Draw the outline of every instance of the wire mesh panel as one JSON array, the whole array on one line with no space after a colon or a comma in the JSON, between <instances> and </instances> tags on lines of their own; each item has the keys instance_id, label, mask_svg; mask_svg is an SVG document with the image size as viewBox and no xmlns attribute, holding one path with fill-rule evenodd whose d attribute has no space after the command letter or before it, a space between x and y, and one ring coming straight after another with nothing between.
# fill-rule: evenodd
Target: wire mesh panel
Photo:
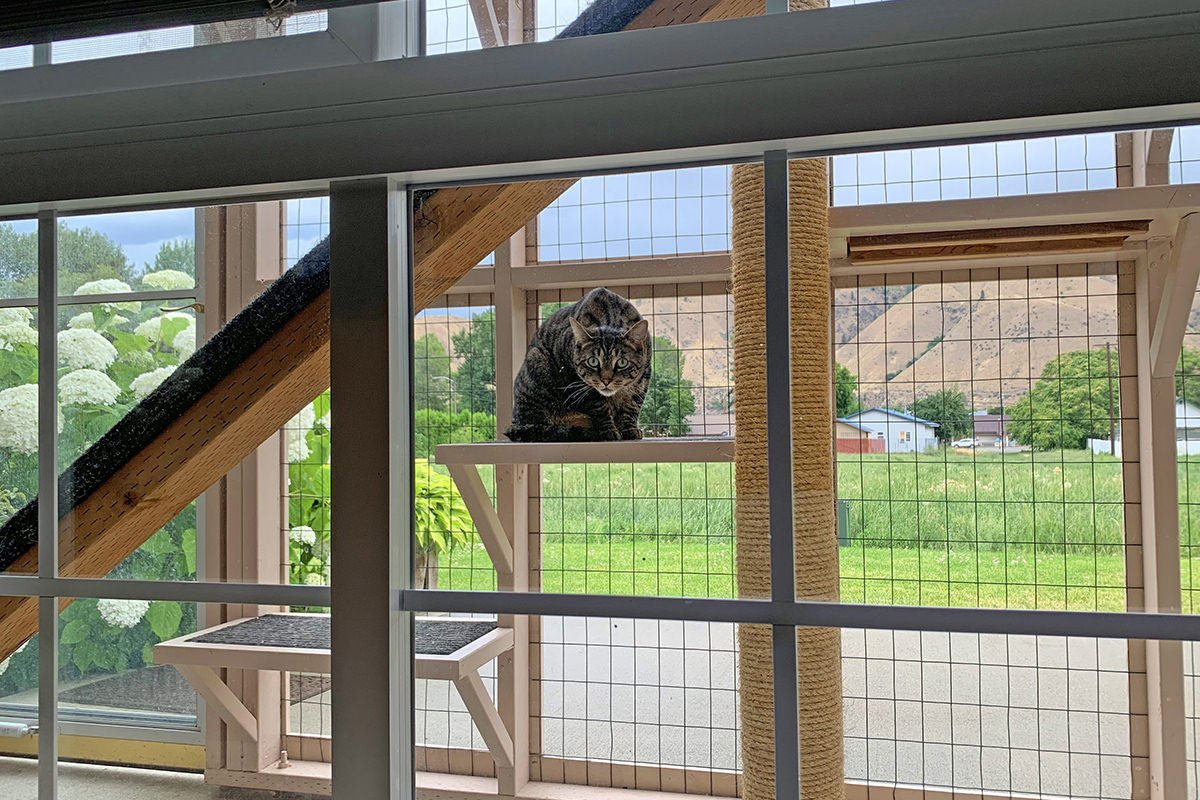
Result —
<instances>
[{"instance_id":1,"label":"wire mesh panel","mask_svg":"<svg viewBox=\"0 0 1200 800\"><path fill-rule=\"evenodd\" d=\"M1183 347L1175 372L1175 412L1180 528L1182 609L1184 613L1196 613L1200 608L1200 294L1194 298L1183 340ZM1200 664L1197 660L1198 650L1192 643L1184 643L1184 661L1186 737L1190 797L1200 790L1200 755L1197 750L1200 739L1200 684ZM1179 152L1178 130L1175 151Z\"/></svg>"},{"instance_id":2,"label":"wire mesh panel","mask_svg":"<svg viewBox=\"0 0 1200 800\"><path fill-rule=\"evenodd\" d=\"M536 681L542 712L536 721L541 745L537 764L543 781L621 786L735 796L739 758L737 657L734 625L718 623L559 617L542 617L541 674Z\"/></svg>"},{"instance_id":3,"label":"wire mesh panel","mask_svg":"<svg viewBox=\"0 0 1200 800\"><path fill-rule=\"evenodd\" d=\"M1120 347L1117 267L1112 264L973 272L942 283L921 283L910 274L881 281L861 279L836 290L839 427L839 494L847 524L842 560L843 598L858 601L1015 607L1119 610L1124 608L1123 469L1120 457Z\"/></svg>"},{"instance_id":4,"label":"wire mesh panel","mask_svg":"<svg viewBox=\"0 0 1200 800\"><path fill-rule=\"evenodd\" d=\"M842 599L856 602L1120 611L1126 607L1121 381L1132 350L1132 271L1128 265L1094 264L953 272L837 280L834 298ZM844 632L843 639L847 773L852 780L985 792L1017 792L1092 798L1127 797L1130 790L1129 656L1125 642L975 635Z\"/></svg>"},{"instance_id":5,"label":"wire mesh panel","mask_svg":"<svg viewBox=\"0 0 1200 800\"><path fill-rule=\"evenodd\" d=\"M1175 129L1174 135L1169 153L1169 179L1172 184L1181 183L1200 183L1200 126L1187 126Z\"/></svg>"},{"instance_id":6,"label":"wire mesh panel","mask_svg":"<svg viewBox=\"0 0 1200 800\"><path fill-rule=\"evenodd\" d=\"M1130 730L1144 723L1144 715L1132 713L1128 698L1127 643L1123 640L1047 637L846 630L843 634L843 683L847 781L877 785L906 785L926 791L953 791L955 796L1004 795L1109 799L1131 797Z\"/></svg>"},{"instance_id":7,"label":"wire mesh panel","mask_svg":"<svg viewBox=\"0 0 1200 800\"><path fill-rule=\"evenodd\" d=\"M730 244L729 166L713 166L582 178L538 216L537 261L595 260L728 251Z\"/></svg>"},{"instance_id":8,"label":"wire mesh panel","mask_svg":"<svg viewBox=\"0 0 1200 800\"><path fill-rule=\"evenodd\" d=\"M1004 196L1111 188L1116 186L1116 148L1113 134L1093 134L834 156L832 175L832 204L838 206Z\"/></svg>"}]
</instances>

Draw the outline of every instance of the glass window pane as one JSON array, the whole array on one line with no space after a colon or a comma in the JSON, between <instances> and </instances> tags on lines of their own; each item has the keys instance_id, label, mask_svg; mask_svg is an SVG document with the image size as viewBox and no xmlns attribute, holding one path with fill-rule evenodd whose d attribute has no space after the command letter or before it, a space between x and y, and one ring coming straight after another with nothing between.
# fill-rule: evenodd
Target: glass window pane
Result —
<instances>
[{"instance_id":1,"label":"glass window pane","mask_svg":"<svg viewBox=\"0 0 1200 800\"><path fill-rule=\"evenodd\" d=\"M190 291L196 287L195 209L178 209L117 213L64 218L59 225L59 294L66 296L81 296L148 291Z\"/></svg>"},{"instance_id":2,"label":"glass window pane","mask_svg":"<svg viewBox=\"0 0 1200 800\"><path fill-rule=\"evenodd\" d=\"M5 737L0 739L0 793L7 798L36 798L36 760L4 756L8 755L23 756L37 755L37 739L30 727L36 729L38 708L38 674L37 598L0 597L0 618L7 621L20 620L16 625L6 625L0 636L0 720L5 726Z\"/></svg>"}]
</instances>

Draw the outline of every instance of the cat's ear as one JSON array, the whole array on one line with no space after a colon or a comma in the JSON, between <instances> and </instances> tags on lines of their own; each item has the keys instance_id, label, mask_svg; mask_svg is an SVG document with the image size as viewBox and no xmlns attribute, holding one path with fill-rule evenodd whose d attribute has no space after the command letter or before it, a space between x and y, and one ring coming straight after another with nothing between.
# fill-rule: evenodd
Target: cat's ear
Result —
<instances>
[{"instance_id":1,"label":"cat's ear","mask_svg":"<svg viewBox=\"0 0 1200 800\"><path fill-rule=\"evenodd\" d=\"M592 335L575 317L568 317L577 343L583 343L591 339Z\"/></svg>"},{"instance_id":2,"label":"cat's ear","mask_svg":"<svg viewBox=\"0 0 1200 800\"><path fill-rule=\"evenodd\" d=\"M644 345L648 337L648 321L643 318L631 326L625 335L626 341L634 347L640 347Z\"/></svg>"}]
</instances>

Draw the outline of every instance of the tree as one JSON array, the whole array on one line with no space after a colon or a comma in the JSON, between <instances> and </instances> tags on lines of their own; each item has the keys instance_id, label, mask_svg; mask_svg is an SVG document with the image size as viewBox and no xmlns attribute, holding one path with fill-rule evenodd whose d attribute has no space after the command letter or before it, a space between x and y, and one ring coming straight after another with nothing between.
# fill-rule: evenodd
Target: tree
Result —
<instances>
[{"instance_id":1,"label":"tree","mask_svg":"<svg viewBox=\"0 0 1200 800\"><path fill-rule=\"evenodd\" d=\"M434 334L427 334L414 341L414 373L413 390L416 410L426 409L445 411L450 406L451 383L447 380L435 380L435 378L450 378L452 374L450 357L439 339Z\"/></svg>"},{"instance_id":2,"label":"tree","mask_svg":"<svg viewBox=\"0 0 1200 800\"><path fill-rule=\"evenodd\" d=\"M848 368L836 362L834 377L835 386L836 416L840 418L848 416L862 409L857 399L857 378Z\"/></svg>"},{"instance_id":3,"label":"tree","mask_svg":"<svg viewBox=\"0 0 1200 800\"><path fill-rule=\"evenodd\" d=\"M964 393L956 387L950 387L918 399L908 405L904 410L909 414L938 424L937 438L944 443L971 435L973 428L970 410Z\"/></svg>"},{"instance_id":4,"label":"tree","mask_svg":"<svg viewBox=\"0 0 1200 800\"><path fill-rule=\"evenodd\" d=\"M696 411L696 403L692 382L682 376L684 360L681 350L665 337L655 335L653 339L652 374L639 419L640 426L646 435L669 436L685 435L691 430L686 419Z\"/></svg>"},{"instance_id":5,"label":"tree","mask_svg":"<svg viewBox=\"0 0 1200 800\"><path fill-rule=\"evenodd\" d=\"M1200 349L1184 347L1181 352L1176 374L1176 396L1195 405L1200 405Z\"/></svg>"},{"instance_id":6,"label":"tree","mask_svg":"<svg viewBox=\"0 0 1200 800\"><path fill-rule=\"evenodd\" d=\"M195 271L195 247L193 239L181 239L162 243L154 258L153 271L168 270L177 270L194 277Z\"/></svg>"},{"instance_id":7,"label":"tree","mask_svg":"<svg viewBox=\"0 0 1200 800\"><path fill-rule=\"evenodd\" d=\"M495 310L489 310L473 316L469 327L452 335L452 357L463 359L454 374L455 386L460 411L481 412L494 415L496 411L495 364Z\"/></svg>"},{"instance_id":8,"label":"tree","mask_svg":"<svg viewBox=\"0 0 1200 800\"><path fill-rule=\"evenodd\" d=\"M60 222L58 232L59 294L70 295L83 283L103 278L115 278L129 283L132 279L132 267L119 244L106 235L87 228L72 228ZM12 224L0 224L0 290L9 296L37 296L37 231L20 232Z\"/></svg>"},{"instance_id":9,"label":"tree","mask_svg":"<svg viewBox=\"0 0 1200 800\"><path fill-rule=\"evenodd\" d=\"M1108 438L1111 432L1110 407L1119 408L1119 384L1116 354L1103 349L1075 351L1063 354L1047 363L1032 391L1008 409L1011 420L1007 428L1016 441L1039 450L1062 449L1083 449L1088 438Z\"/></svg>"}]
</instances>

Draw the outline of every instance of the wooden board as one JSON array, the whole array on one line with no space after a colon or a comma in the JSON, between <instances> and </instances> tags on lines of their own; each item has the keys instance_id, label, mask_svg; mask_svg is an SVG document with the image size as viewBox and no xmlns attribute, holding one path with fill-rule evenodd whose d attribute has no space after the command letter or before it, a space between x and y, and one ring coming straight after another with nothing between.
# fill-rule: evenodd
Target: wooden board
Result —
<instances>
[{"instance_id":1,"label":"wooden board","mask_svg":"<svg viewBox=\"0 0 1200 800\"><path fill-rule=\"evenodd\" d=\"M439 445L435 451L437 462L443 464L550 464L591 463L683 463L734 462L735 439L727 437L662 437L631 441L551 443L519 443L506 441Z\"/></svg>"},{"instance_id":2,"label":"wooden board","mask_svg":"<svg viewBox=\"0 0 1200 800\"><path fill-rule=\"evenodd\" d=\"M982 259L1019 256L1038 256L1080 253L1108 253L1122 250L1127 239L1122 236L1111 236L1028 242L1024 241L1004 241L968 244L946 244L927 246L872 250L864 252L851 252L850 261L852 265L870 265L924 263L941 260Z\"/></svg>"},{"instance_id":3,"label":"wooden board","mask_svg":"<svg viewBox=\"0 0 1200 800\"><path fill-rule=\"evenodd\" d=\"M1122 220L1109 222L966 229L852 236L847 241L851 255L878 250L886 250L943 245L970 245L1003 242L1032 242L1070 240L1091 237L1125 237L1148 233L1151 220Z\"/></svg>"}]
</instances>

